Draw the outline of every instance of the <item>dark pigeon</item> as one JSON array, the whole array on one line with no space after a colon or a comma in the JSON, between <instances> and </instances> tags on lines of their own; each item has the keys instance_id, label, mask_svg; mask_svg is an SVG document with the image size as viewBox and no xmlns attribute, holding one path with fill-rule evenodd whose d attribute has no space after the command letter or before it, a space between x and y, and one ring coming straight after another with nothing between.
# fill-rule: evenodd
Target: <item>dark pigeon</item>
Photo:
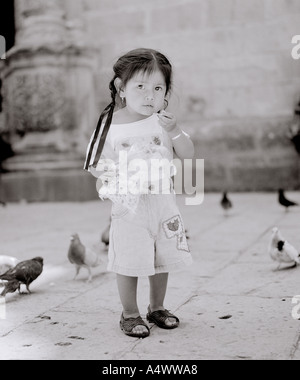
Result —
<instances>
[{"instance_id":1,"label":"dark pigeon","mask_svg":"<svg viewBox=\"0 0 300 380\"><path fill-rule=\"evenodd\" d=\"M29 286L43 271L43 257L35 257L35 258L19 262L16 266L10 269L0 276L0 279L10 282L17 280L21 284L25 284L28 292L31 293Z\"/></svg>"},{"instance_id":2,"label":"dark pigeon","mask_svg":"<svg viewBox=\"0 0 300 380\"><path fill-rule=\"evenodd\" d=\"M222 198L220 202L222 208L224 209L225 215L227 215L228 210L232 208L233 206L232 202L231 201L228 197L226 190L224 193L223 191L223 195Z\"/></svg>"}]
</instances>

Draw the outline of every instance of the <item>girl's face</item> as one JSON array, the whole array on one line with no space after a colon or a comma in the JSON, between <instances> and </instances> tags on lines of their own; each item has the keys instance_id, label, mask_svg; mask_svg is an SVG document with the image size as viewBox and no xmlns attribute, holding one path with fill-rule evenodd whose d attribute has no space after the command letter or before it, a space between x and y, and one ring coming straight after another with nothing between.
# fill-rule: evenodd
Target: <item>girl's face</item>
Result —
<instances>
[{"instance_id":1,"label":"girl's face","mask_svg":"<svg viewBox=\"0 0 300 380\"><path fill-rule=\"evenodd\" d=\"M164 102L166 94L166 86L164 77L160 70L156 70L150 74L141 72L132 77L126 84L126 86L120 91L120 95L126 98L126 107L128 112L133 115L147 117L158 112L164 108Z\"/></svg>"}]
</instances>

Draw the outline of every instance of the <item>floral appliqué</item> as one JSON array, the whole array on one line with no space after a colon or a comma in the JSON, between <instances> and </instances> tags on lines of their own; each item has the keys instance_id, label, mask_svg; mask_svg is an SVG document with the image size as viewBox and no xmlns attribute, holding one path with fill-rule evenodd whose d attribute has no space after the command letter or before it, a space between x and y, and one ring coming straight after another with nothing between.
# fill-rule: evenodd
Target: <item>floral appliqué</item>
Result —
<instances>
[{"instance_id":1,"label":"floral appliqu\u00e9","mask_svg":"<svg viewBox=\"0 0 300 380\"><path fill-rule=\"evenodd\" d=\"M168 239L175 238L173 237L177 238L177 249L182 250L189 252L190 252L187 242L185 234L185 232L182 220L180 215L176 215L171 218L163 222L163 228Z\"/></svg>"}]
</instances>

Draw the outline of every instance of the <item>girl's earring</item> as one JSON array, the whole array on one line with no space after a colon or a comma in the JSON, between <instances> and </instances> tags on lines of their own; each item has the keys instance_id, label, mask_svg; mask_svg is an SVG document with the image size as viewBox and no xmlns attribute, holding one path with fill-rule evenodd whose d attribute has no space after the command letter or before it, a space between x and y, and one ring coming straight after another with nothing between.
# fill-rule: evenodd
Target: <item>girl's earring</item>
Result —
<instances>
[{"instance_id":1,"label":"girl's earring","mask_svg":"<svg viewBox=\"0 0 300 380\"><path fill-rule=\"evenodd\" d=\"M123 105L125 104L125 97L121 97L122 106Z\"/></svg>"}]
</instances>

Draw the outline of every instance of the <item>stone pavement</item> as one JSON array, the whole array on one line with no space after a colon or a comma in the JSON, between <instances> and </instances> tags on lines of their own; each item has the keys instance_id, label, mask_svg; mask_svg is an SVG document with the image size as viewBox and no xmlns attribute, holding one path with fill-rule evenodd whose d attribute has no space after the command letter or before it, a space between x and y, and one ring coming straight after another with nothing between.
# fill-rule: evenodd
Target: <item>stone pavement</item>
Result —
<instances>
[{"instance_id":1,"label":"stone pavement","mask_svg":"<svg viewBox=\"0 0 300 380\"><path fill-rule=\"evenodd\" d=\"M181 319L180 328L173 330L162 330L153 325L149 338L139 339L124 336L118 326L121 310L114 274L106 272L106 253L104 247L100 245L104 262L100 267L94 269L94 283L86 283L87 271L82 270L77 280L73 280L75 268L68 262L67 255L70 233L78 232L84 244L91 247L100 243L100 235L108 223L110 210L110 202L95 201L82 203L54 203L10 204L0 209L0 254L13 255L21 260L40 255L44 257L44 272L31 286L32 294L8 294L0 322L0 359L50 359L54 360L69 359L129 360L180 359L198 360L205 359L241 360L246 359L300 359L300 321L292 317L292 309L300 317L296 304L292 304L292 298L300 293L300 268L274 271L275 265L266 252L271 228L277 224L283 235L300 250L300 207L286 212L277 202L277 195L273 193L237 193L229 194L234 206L229 215L225 216L219 204L220 194L210 193L205 195L204 204L197 206L184 206L184 196L178 196L178 201L190 239L189 243L195 263L181 272L171 274L165 305ZM149 291L147 278L140 278L138 296L142 317L146 313ZM296 192L287 192L288 197L300 203L300 194Z\"/></svg>"}]
</instances>

